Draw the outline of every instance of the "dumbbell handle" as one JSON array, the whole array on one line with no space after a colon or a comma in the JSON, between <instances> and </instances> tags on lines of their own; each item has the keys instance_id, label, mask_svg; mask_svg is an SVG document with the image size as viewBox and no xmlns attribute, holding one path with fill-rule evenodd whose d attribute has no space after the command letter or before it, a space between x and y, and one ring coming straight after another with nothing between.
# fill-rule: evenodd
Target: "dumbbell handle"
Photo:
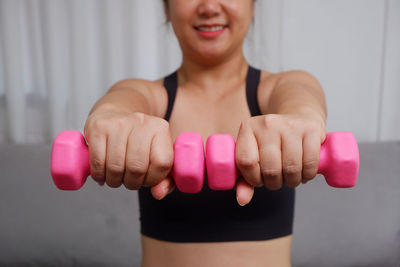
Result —
<instances>
[{"instance_id":1,"label":"dumbbell handle","mask_svg":"<svg viewBox=\"0 0 400 267\"><path fill-rule=\"evenodd\" d=\"M82 134L77 131L64 131L59 134L53 144L51 159L51 174L54 182L57 187L62 190L76 190L82 187L90 173L89 152L86 142ZM327 134L325 142L321 146L318 173L323 174L328 184L333 187L343 188L352 187L356 184L359 167L359 155L357 143L353 134L346 132L332 132Z\"/></svg>"}]
</instances>

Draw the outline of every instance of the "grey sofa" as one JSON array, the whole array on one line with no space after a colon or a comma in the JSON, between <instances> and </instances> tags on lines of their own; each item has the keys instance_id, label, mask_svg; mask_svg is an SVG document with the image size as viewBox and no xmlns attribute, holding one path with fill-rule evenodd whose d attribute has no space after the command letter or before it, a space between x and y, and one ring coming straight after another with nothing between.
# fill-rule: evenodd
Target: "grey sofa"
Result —
<instances>
[{"instance_id":1,"label":"grey sofa","mask_svg":"<svg viewBox=\"0 0 400 267\"><path fill-rule=\"evenodd\" d=\"M60 191L54 185L49 174L51 145L14 145L0 144L0 266L140 266L141 256L137 193L123 188L113 189L106 186L100 187L89 178L84 187L78 191ZM360 155L360 171L357 187L350 189L335 189L328 186L322 176L318 175L313 181L297 188L292 257L293 266L400 266L400 141L390 143L359 143Z\"/></svg>"}]
</instances>

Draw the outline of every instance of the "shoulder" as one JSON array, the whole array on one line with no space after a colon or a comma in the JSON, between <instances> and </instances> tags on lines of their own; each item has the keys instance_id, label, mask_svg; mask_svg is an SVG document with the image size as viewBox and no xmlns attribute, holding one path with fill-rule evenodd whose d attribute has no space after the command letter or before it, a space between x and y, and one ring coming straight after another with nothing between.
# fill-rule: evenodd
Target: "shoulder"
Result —
<instances>
[{"instance_id":1,"label":"shoulder","mask_svg":"<svg viewBox=\"0 0 400 267\"><path fill-rule=\"evenodd\" d=\"M137 79L125 79L118 82L112 87L117 88L129 88L133 89L141 94L146 100L151 107L152 115L163 118L165 114L164 114L168 104L168 96L163 84L164 78L160 78L160 79L152 81L153 80Z\"/></svg>"}]
</instances>

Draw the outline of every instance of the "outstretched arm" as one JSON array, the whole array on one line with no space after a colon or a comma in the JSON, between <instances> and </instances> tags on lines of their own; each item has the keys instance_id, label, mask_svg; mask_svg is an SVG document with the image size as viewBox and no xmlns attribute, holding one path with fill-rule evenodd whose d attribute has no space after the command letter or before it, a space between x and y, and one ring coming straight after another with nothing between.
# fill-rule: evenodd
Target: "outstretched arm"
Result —
<instances>
[{"instance_id":1,"label":"outstretched arm","mask_svg":"<svg viewBox=\"0 0 400 267\"><path fill-rule=\"evenodd\" d=\"M285 72L277 75L277 78L269 100L267 114L289 114L293 113L298 114L300 113L305 114L309 114L317 117L319 116L321 120L321 123L326 124L327 112L325 97L325 95L320 84L315 77L304 71L291 71L289 72Z\"/></svg>"},{"instance_id":2,"label":"outstretched arm","mask_svg":"<svg viewBox=\"0 0 400 267\"><path fill-rule=\"evenodd\" d=\"M272 76L268 83L271 89L266 114L249 118L242 122L237 138L236 149L236 163L241 174L237 184L237 199L240 204L247 204L251 201L254 191L254 186L265 186L271 190L279 190L283 184L290 187L295 187L312 179L317 175L321 145L324 141L326 136L326 123L327 111L324 93L318 81L308 73L300 71L291 71Z\"/></svg>"}]
</instances>

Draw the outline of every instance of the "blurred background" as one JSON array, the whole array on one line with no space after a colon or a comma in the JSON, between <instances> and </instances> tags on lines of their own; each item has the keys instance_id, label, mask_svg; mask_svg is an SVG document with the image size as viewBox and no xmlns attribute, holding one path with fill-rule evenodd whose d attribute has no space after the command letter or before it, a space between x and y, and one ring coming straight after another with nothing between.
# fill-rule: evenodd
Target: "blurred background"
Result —
<instances>
[{"instance_id":1,"label":"blurred background","mask_svg":"<svg viewBox=\"0 0 400 267\"><path fill-rule=\"evenodd\" d=\"M157 79L175 70L181 63L181 54L171 26L166 24L161 0L138 1L113 0L0 0L0 143L50 143L58 133L64 130L78 130L83 132L84 123L92 106L117 81L127 78ZM251 65L275 72L297 69L305 70L316 76L323 86L328 104L328 131L352 131L359 141L379 141L400 140L400 41L400 0L339 0L331 1L309 0L259 0L256 5L255 21L246 40L245 54Z\"/></svg>"},{"instance_id":2,"label":"blurred background","mask_svg":"<svg viewBox=\"0 0 400 267\"><path fill-rule=\"evenodd\" d=\"M161 0L0 0L0 266L140 266L141 258L139 212L137 191L131 191L122 186L118 188L100 187L91 179L78 191L61 191L56 188L50 176L51 144L59 132L66 130L77 130L82 132L88 113L97 100L117 81L128 78L158 79L176 70L181 62L181 54L171 26L166 23ZM325 91L328 108L327 131L353 131L359 143L360 169L357 184L354 188L342 189L329 187L321 175L305 185L297 186L292 255L293 266L322 267L352 266L357 267L400 267L400 11L400 0L257 0L255 20L248 34L245 45L245 55L251 65L274 72L298 69L308 71L318 78Z\"/></svg>"}]
</instances>

